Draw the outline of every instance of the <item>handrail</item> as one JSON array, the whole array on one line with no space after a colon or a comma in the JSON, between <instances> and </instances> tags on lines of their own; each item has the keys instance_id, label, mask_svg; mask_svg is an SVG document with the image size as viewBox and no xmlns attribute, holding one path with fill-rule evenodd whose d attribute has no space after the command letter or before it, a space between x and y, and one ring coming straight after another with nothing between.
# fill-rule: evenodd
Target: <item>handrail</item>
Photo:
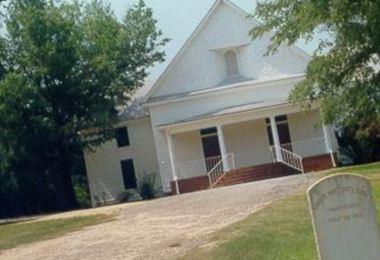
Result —
<instances>
[{"instance_id":1,"label":"handrail","mask_svg":"<svg viewBox=\"0 0 380 260\"><path fill-rule=\"evenodd\" d=\"M221 160L211 169L210 170L207 174L207 176L208 176L221 165L223 164L223 159L219 159Z\"/></svg>"},{"instance_id":2,"label":"handrail","mask_svg":"<svg viewBox=\"0 0 380 260\"><path fill-rule=\"evenodd\" d=\"M286 165L303 173L304 173L303 159L301 156L281 147L273 145L269 147L270 150L275 161L282 163ZM277 158L277 156L276 151L280 151L281 155L281 158Z\"/></svg>"},{"instance_id":3,"label":"handrail","mask_svg":"<svg viewBox=\"0 0 380 260\"><path fill-rule=\"evenodd\" d=\"M229 171L230 170L235 168L234 156L233 153L229 153L224 157L222 157L218 163L207 173L208 179L209 177L210 188L213 188ZM224 164L226 164L226 168ZM227 169L229 170L225 170L225 168Z\"/></svg>"}]
</instances>

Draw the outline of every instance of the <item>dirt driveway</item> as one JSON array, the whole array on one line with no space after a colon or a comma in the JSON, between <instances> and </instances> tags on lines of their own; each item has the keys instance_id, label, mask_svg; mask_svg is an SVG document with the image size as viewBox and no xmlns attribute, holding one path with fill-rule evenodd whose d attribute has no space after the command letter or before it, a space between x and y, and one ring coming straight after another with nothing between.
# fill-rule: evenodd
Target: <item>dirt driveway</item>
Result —
<instances>
[{"instance_id":1,"label":"dirt driveway","mask_svg":"<svg viewBox=\"0 0 380 260\"><path fill-rule=\"evenodd\" d=\"M111 222L94 226L51 240L38 242L2 252L1 259L89 259L164 259L177 256L196 246L205 244L209 235L213 232L232 223L243 219L253 212L261 208L272 201L305 189L318 178L320 174L308 174L281 178L221 188L177 196L164 198L152 201L121 205L103 208L60 214L42 218L58 218L103 213L117 213L117 219Z\"/></svg>"}]
</instances>

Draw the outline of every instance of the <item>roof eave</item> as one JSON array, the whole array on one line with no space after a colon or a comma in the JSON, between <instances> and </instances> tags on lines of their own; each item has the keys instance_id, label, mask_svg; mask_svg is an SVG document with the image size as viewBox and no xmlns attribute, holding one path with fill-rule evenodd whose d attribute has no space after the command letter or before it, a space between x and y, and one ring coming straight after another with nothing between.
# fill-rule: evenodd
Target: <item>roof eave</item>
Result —
<instances>
[{"instance_id":1,"label":"roof eave","mask_svg":"<svg viewBox=\"0 0 380 260\"><path fill-rule=\"evenodd\" d=\"M160 105L188 100L196 98L217 95L225 92L236 91L236 88L256 88L265 86L267 84L282 81L298 80L301 79L305 76L305 73L299 73L301 74L296 74L288 77L280 78L265 80L258 81L258 80L247 81L223 86L218 88L213 91L203 92L204 93L195 94L191 96L182 97L173 99L169 99L160 101L156 101L150 102L149 100L143 103L142 106L145 107L155 106Z\"/></svg>"}]
</instances>

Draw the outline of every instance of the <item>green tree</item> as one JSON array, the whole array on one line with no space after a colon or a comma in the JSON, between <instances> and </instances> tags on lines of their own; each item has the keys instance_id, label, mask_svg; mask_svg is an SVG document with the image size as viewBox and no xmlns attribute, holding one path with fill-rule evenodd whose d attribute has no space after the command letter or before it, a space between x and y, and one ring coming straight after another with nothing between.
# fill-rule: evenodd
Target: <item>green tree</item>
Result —
<instances>
[{"instance_id":1,"label":"green tree","mask_svg":"<svg viewBox=\"0 0 380 260\"><path fill-rule=\"evenodd\" d=\"M355 126L357 137L379 136L380 114L380 78L379 69L380 35L379 31L380 25L380 1L376 0L302 0L296 1L280 0L258 2L254 16L261 20L262 24L252 29L251 34L255 39L266 34L271 35L272 42L268 49L268 54L275 52L281 44L294 44L301 39L311 40L317 32L325 32L331 36L321 41L319 46L306 70L306 79L296 86L289 99L306 105L316 101L321 104L322 118L327 123L334 122L345 127Z\"/></svg>"},{"instance_id":2,"label":"green tree","mask_svg":"<svg viewBox=\"0 0 380 260\"><path fill-rule=\"evenodd\" d=\"M100 1L94 1L88 4L82 4L76 1L59 3L47 0L11 0L6 5L5 23L7 35L1 39L0 52L2 60L0 68L0 158L0 173L15 173L18 177L18 185L22 187L24 178L30 179L34 191L41 191L37 179L45 183L44 189L56 203L58 209L69 209L76 206L71 177L84 148L101 144L113 136L112 126L117 120L118 108L126 105L137 88L142 86L147 75L147 69L157 62L163 62L164 54L161 47L167 42L157 28L151 9L141 1L132 8L127 11L123 21L118 21L111 9ZM86 131L94 128L97 131Z\"/></svg>"}]
</instances>

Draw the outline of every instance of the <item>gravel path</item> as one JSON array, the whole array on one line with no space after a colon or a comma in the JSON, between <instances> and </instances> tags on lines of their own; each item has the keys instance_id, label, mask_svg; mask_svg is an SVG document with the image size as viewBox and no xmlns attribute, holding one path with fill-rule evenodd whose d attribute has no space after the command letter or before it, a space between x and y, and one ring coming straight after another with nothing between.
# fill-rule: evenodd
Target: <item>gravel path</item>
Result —
<instances>
[{"instance_id":1,"label":"gravel path","mask_svg":"<svg viewBox=\"0 0 380 260\"><path fill-rule=\"evenodd\" d=\"M0 252L0 259L58 259L62 260L74 259L164 259L179 255L196 246L205 244L209 235L217 230L237 221L244 219L250 214L260 209L272 201L305 189L319 178L321 174L308 174L280 178L257 182L220 188L216 189L164 198L152 201L135 203L66 213L43 217L39 220L103 213L112 213L117 214L117 219L111 222L89 227L77 232L74 232L58 238L39 242Z\"/></svg>"}]
</instances>

